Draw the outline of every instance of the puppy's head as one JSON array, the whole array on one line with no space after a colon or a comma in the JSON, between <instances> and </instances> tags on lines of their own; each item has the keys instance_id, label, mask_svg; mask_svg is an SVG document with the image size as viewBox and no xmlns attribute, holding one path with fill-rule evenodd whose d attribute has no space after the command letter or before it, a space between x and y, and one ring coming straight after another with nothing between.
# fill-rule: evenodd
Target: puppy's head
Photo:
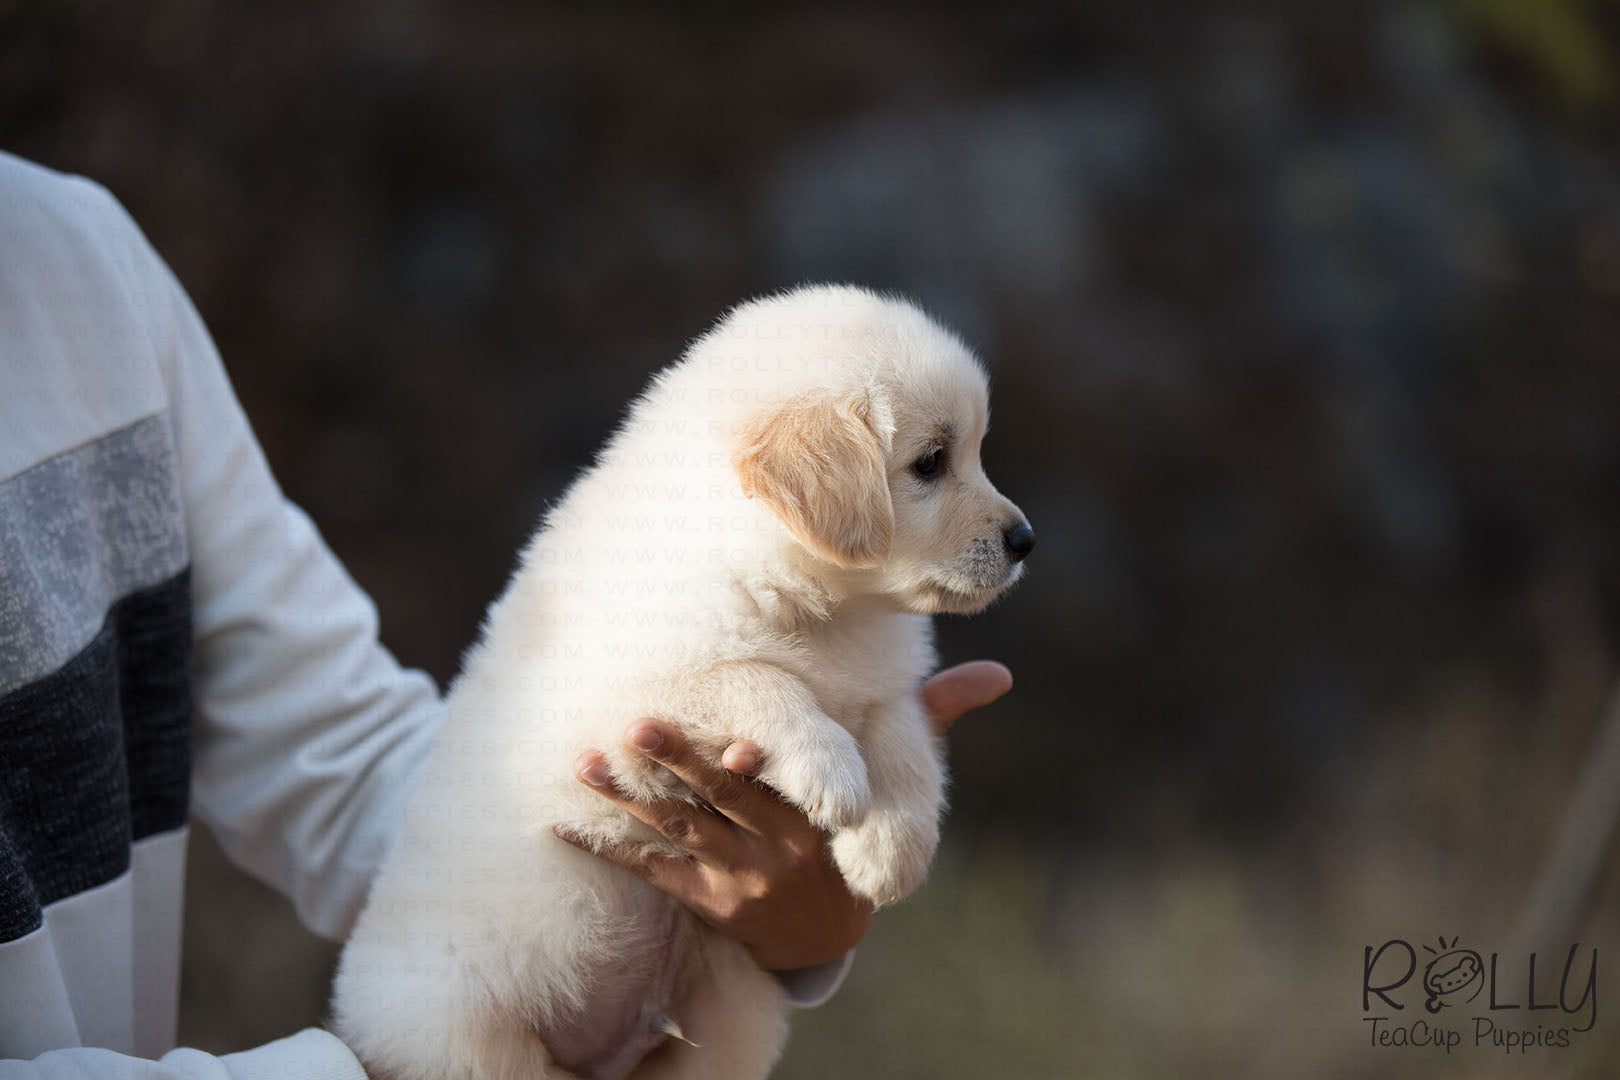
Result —
<instances>
[{"instance_id":1,"label":"puppy's head","mask_svg":"<svg viewBox=\"0 0 1620 1080\"><path fill-rule=\"evenodd\" d=\"M1035 537L1022 512L992 486L980 462L980 446L988 426L988 384L984 372L962 343L907 304L856 290L810 290L775 299L765 315L784 318L784 301L807 296L824 302L809 309L824 322L798 324L818 329L760 369L772 371L776 394L739 426L734 462L745 493L768 507L802 548L840 570L858 591L890 596L909 610L926 613L979 611L1019 578ZM825 305L828 294L845 298L841 305ZM797 370L797 377L782 380L779 373Z\"/></svg>"}]
</instances>

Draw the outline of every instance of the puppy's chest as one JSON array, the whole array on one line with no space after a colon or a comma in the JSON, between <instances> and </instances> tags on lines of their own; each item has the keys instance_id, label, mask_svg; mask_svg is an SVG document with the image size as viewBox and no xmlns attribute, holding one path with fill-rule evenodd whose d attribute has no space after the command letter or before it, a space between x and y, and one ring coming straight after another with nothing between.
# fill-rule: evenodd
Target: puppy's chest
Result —
<instances>
[{"instance_id":1,"label":"puppy's chest","mask_svg":"<svg viewBox=\"0 0 1620 1080\"><path fill-rule=\"evenodd\" d=\"M858 735L873 711L887 708L915 694L921 679L935 664L930 623L920 617L892 616L886 619L833 624L808 642L802 675L823 711L845 728Z\"/></svg>"}]
</instances>

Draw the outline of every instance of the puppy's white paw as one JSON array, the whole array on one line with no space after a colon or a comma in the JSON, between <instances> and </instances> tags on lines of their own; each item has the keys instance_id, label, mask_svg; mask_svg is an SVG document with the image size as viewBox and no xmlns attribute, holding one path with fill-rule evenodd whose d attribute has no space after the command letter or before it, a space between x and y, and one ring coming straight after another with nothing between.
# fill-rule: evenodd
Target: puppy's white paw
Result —
<instances>
[{"instance_id":1,"label":"puppy's white paw","mask_svg":"<svg viewBox=\"0 0 1620 1080\"><path fill-rule=\"evenodd\" d=\"M834 830L855 824L866 817L871 803L871 794L865 765L854 738L845 730L829 723L815 725L823 731L766 748L766 760L758 778L804 811L812 823L821 829Z\"/></svg>"},{"instance_id":2,"label":"puppy's white paw","mask_svg":"<svg viewBox=\"0 0 1620 1080\"><path fill-rule=\"evenodd\" d=\"M870 900L876 907L892 903L910 894L924 879L937 847L939 834L937 820L909 818L892 811L876 811L855 827L841 830L832 839L832 851L837 865L853 892Z\"/></svg>"}]
</instances>

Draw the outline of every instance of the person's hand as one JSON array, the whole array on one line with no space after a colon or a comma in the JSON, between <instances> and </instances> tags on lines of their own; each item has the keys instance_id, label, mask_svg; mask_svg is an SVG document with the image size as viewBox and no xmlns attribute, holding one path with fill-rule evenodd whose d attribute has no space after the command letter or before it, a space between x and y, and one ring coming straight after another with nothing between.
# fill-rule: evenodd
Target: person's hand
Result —
<instances>
[{"instance_id":1,"label":"person's hand","mask_svg":"<svg viewBox=\"0 0 1620 1080\"><path fill-rule=\"evenodd\" d=\"M992 703L1011 689L1013 680L1011 671L996 661L980 660L960 664L935 674L920 689L920 698L937 734L943 737L961 716L972 710Z\"/></svg>"},{"instance_id":2,"label":"person's hand","mask_svg":"<svg viewBox=\"0 0 1620 1080\"><path fill-rule=\"evenodd\" d=\"M580 779L676 844L687 855L683 859L628 842L599 852L680 901L718 932L743 944L764 970L787 970L825 963L843 955L863 938L872 916L871 904L849 892L828 851L828 835L812 825L803 813L751 778L764 764L762 749L748 740L727 747L718 766L701 758L671 725L648 719L632 722L625 734L630 746L668 768L713 808L713 812L674 798L639 803L616 787L602 754L587 750L574 764ZM939 673L922 686L921 699L937 733L943 735L962 714L996 700L1011 688L1012 674L1000 663L976 660ZM559 826L557 836L584 848L580 839Z\"/></svg>"}]
</instances>

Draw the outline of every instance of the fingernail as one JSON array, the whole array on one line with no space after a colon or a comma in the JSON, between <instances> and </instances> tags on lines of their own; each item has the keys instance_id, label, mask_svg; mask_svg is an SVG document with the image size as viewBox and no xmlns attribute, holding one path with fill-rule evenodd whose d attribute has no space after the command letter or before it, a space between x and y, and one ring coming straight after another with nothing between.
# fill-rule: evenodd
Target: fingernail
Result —
<instances>
[{"instance_id":1,"label":"fingernail","mask_svg":"<svg viewBox=\"0 0 1620 1080\"><path fill-rule=\"evenodd\" d=\"M727 750L723 763L726 768L733 772L750 775L758 770L762 762L761 754L756 750L751 748Z\"/></svg>"},{"instance_id":2,"label":"fingernail","mask_svg":"<svg viewBox=\"0 0 1620 1080\"><path fill-rule=\"evenodd\" d=\"M652 725L643 723L632 726L628 733L628 740L637 748L646 752L656 751L664 742L662 734Z\"/></svg>"},{"instance_id":3,"label":"fingernail","mask_svg":"<svg viewBox=\"0 0 1620 1080\"><path fill-rule=\"evenodd\" d=\"M610 773L604 758L596 756L588 760L583 757L576 763L576 775L584 782L594 787L603 787L610 781Z\"/></svg>"}]
</instances>

